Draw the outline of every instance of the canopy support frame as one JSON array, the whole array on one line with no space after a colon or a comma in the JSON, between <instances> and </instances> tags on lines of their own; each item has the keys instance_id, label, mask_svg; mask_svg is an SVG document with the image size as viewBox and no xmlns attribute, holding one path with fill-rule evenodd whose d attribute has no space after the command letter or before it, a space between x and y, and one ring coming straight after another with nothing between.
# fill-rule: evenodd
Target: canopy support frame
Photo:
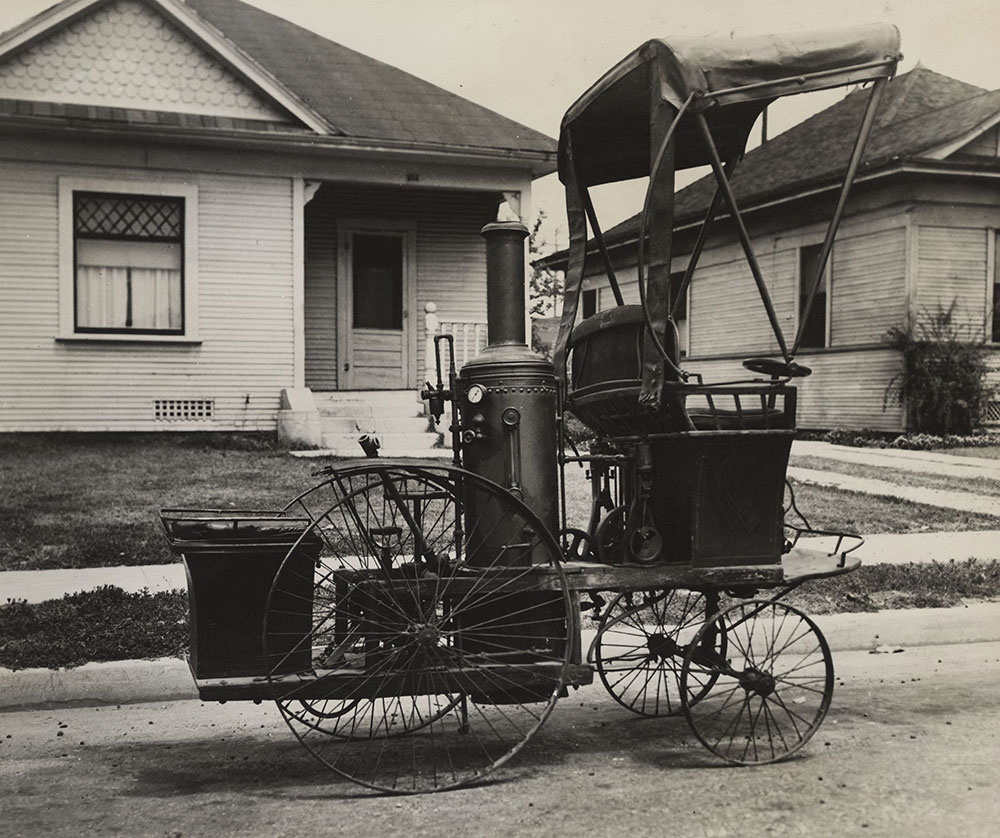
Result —
<instances>
[{"instance_id":1,"label":"canopy support frame","mask_svg":"<svg viewBox=\"0 0 1000 838\"><path fill-rule=\"evenodd\" d=\"M836 236L841 223L851 188L856 178L862 157L873 128L875 119L888 79L878 78L874 83L838 198L836 206L828 227L815 273L811 280L809 291L805 304L801 307L799 324L791 352L793 358L797 352L803 339L807 320L826 269Z\"/></svg>"},{"instance_id":2,"label":"canopy support frame","mask_svg":"<svg viewBox=\"0 0 1000 838\"><path fill-rule=\"evenodd\" d=\"M734 191L723 167L708 124L703 113L697 112L695 118L703 137L715 177L736 228L740 242L781 353L786 363L791 361L792 357L788 350L781 327L778 321L776 312L754 251L750 237L737 204Z\"/></svg>"}]
</instances>

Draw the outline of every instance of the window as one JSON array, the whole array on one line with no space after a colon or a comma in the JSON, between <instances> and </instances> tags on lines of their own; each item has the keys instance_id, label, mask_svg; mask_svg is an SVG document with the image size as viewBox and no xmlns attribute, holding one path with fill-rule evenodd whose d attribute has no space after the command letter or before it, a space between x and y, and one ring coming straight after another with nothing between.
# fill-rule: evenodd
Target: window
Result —
<instances>
[{"instance_id":1,"label":"window","mask_svg":"<svg viewBox=\"0 0 1000 838\"><path fill-rule=\"evenodd\" d=\"M590 289L582 291L582 316L584 319L593 315L597 312L598 306L598 293L597 289Z\"/></svg>"},{"instance_id":2,"label":"window","mask_svg":"<svg viewBox=\"0 0 1000 838\"><path fill-rule=\"evenodd\" d=\"M810 312L805 311L811 286L816 274L822 250L822 245L813 245L799 248L800 327L802 333L801 348L822 348L827 346L829 281L829 262L824 272L823 277L817 289Z\"/></svg>"},{"instance_id":3,"label":"window","mask_svg":"<svg viewBox=\"0 0 1000 838\"><path fill-rule=\"evenodd\" d=\"M133 340L196 340L195 252L197 199L195 188L154 183L109 182L60 179L60 337L66 339Z\"/></svg>"},{"instance_id":4,"label":"window","mask_svg":"<svg viewBox=\"0 0 1000 838\"><path fill-rule=\"evenodd\" d=\"M78 192L74 196L75 288L75 331L81 332L128 331L175 334L183 334L183 198L157 197Z\"/></svg>"},{"instance_id":5,"label":"window","mask_svg":"<svg viewBox=\"0 0 1000 838\"><path fill-rule=\"evenodd\" d=\"M674 317L678 329L679 347L679 357L683 358L687 356L688 330L687 316L688 300L687 291L682 296L680 293L685 271L671 272L670 279L670 290L671 306L672 308L680 295L679 301L676 306Z\"/></svg>"},{"instance_id":6,"label":"window","mask_svg":"<svg viewBox=\"0 0 1000 838\"><path fill-rule=\"evenodd\" d=\"M398 235L354 233L352 237L353 327L360 328L399 330L403 329L403 237Z\"/></svg>"}]
</instances>

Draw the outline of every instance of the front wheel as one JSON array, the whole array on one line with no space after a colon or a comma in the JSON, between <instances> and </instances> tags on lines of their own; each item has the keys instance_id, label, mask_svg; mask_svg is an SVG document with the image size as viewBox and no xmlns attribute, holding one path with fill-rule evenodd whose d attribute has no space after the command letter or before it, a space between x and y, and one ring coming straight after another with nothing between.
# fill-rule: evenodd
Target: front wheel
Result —
<instances>
[{"instance_id":1,"label":"front wheel","mask_svg":"<svg viewBox=\"0 0 1000 838\"><path fill-rule=\"evenodd\" d=\"M683 664L680 683L683 712L694 734L709 750L727 762L743 765L779 762L799 750L817 730L829 709L834 683L834 671L828 644L813 620L795 608L777 601L747 600L728 606L713 621L702 628L689 647ZM706 633L714 630L717 622L725 625L727 649L724 655L715 654L703 641ZM707 696L703 691L705 672L716 678Z\"/></svg>"},{"instance_id":2,"label":"front wheel","mask_svg":"<svg viewBox=\"0 0 1000 838\"><path fill-rule=\"evenodd\" d=\"M718 609L719 593L669 589L658 591L621 593L613 599L602 616L595 646L595 663L600 679L611 696L625 708L639 715L651 717L679 715L682 711L680 696L680 673L688 645L705 622ZM717 654L725 655L725 632L716 631L701 637ZM710 673L704 675L698 697L708 692L713 682Z\"/></svg>"}]
</instances>

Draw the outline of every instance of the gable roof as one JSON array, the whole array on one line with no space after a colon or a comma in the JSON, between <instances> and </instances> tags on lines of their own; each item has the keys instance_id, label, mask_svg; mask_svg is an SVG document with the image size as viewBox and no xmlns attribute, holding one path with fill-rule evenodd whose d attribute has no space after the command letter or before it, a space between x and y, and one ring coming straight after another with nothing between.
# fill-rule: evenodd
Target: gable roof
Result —
<instances>
[{"instance_id":1,"label":"gable roof","mask_svg":"<svg viewBox=\"0 0 1000 838\"><path fill-rule=\"evenodd\" d=\"M554 170L556 144L554 139L401 70L329 40L309 30L237 0L141 0L190 32L204 47L218 54L274 102L296 117L300 134L304 123L310 134L339 138L355 147L414 146L461 153L465 150L485 151L511 159L531 160L536 175ZM107 0L67 0L0 37L0 57L5 46L30 33L31 25L52 27L41 34L52 33L72 15L76 18L106 4ZM9 101L0 105L0 113L31 117L115 120L111 108L67 108L57 103L45 109ZM229 120L223 126L230 130L264 130L274 137L275 126L263 128L252 121ZM179 121L185 128L212 128L212 120L186 118ZM127 121L132 125L156 120L133 115Z\"/></svg>"},{"instance_id":2,"label":"gable roof","mask_svg":"<svg viewBox=\"0 0 1000 838\"><path fill-rule=\"evenodd\" d=\"M975 136L974 125L984 131L1000 120L1000 90L991 92L918 66L888 83L878 118L861 163L859 176L907 161L936 159L938 150L956 140L966 142ZM741 211L789 199L804 192L836 185L843 176L868 99L868 90L854 90L840 101L748 152L735 170L732 183ZM703 218L715 191L715 177L709 174L676 193L674 221L675 228ZM636 215L604 232L608 246L636 240L641 216ZM550 266L565 260L566 250L546 258Z\"/></svg>"}]
</instances>

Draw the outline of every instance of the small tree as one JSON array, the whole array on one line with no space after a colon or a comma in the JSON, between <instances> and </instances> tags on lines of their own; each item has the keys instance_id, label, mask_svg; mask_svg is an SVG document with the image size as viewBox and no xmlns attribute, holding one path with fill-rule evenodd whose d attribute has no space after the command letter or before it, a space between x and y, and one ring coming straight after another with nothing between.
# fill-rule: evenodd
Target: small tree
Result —
<instances>
[{"instance_id":1,"label":"small tree","mask_svg":"<svg viewBox=\"0 0 1000 838\"><path fill-rule=\"evenodd\" d=\"M894 399L907 410L909 428L918 432L941 435L952 434L969 434L980 426L993 390L987 383L987 350L981 335L973 334L973 328L957 323L954 316L956 305L954 300L948 308L938 306L935 312L922 312L915 326L890 329L884 339L888 345L902 352L904 368L888 383L883 402L883 410L890 399Z\"/></svg>"},{"instance_id":2,"label":"small tree","mask_svg":"<svg viewBox=\"0 0 1000 838\"><path fill-rule=\"evenodd\" d=\"M559 313L563 288L563 273L545 268L539 268L532 266L530 280L530 303L529 312L532 316L541 317L555 316ZM547 240L543 227L546 223L547 217L545 210L540 209L529 233L529 259L532 263L555 251L558 247Z\"/></svg>"}]
</instances>

